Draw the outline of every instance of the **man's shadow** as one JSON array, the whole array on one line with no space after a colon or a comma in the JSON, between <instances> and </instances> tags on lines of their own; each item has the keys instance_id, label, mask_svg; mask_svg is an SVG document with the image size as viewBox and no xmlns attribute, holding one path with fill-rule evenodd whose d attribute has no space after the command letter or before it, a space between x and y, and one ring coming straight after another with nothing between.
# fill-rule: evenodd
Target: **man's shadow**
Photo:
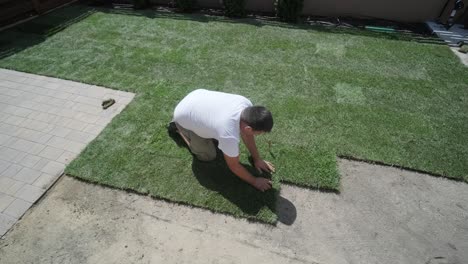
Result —
<instances>
[{"instance_id":1,"label":"man's shadow","mask_svg":"<svg viewBox=\"0 0 468 264\"><path fill-rule=\"evenodd\" d=\"M199 161L193 154L192 168L193 174L201 185L210 190L217 192L247 215L255 218L265 206L277 215L278 221L290 226L296 220L296 208L290 201L284 198L279 195L279 190L275 189L271 189L265 192L261 192L243 181L230 170L223 157L223 153L217 148L217 156L215 160L208 162ZM190 151L180 135L172 128L168 127L168 133L171 139L180 147L185 147ZM251 174L257 177L259 176L267 178L271 178L271 175L265 172L261 176L251 164L242 164Z\"/></svg>"}]
</instances>

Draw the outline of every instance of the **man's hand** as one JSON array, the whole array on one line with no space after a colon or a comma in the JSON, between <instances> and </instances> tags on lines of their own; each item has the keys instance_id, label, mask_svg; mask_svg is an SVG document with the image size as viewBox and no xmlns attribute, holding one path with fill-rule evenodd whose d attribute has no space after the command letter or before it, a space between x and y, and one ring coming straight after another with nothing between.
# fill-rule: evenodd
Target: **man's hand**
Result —
<instances>
[{"instance_id":1,"label":"man's hand","mask_svg":"<svg viewBox=\"0 0 468 264\"><path fill-rule=\"evenodd\" d=\"M239 162L239 156L235 157L230 157L225 154L224 153L224 157L229 168L233 173L246 182L250 184L256 188L257 189L263 192L272 188L272 184L270 180L265 178L260 178L262 177L257 178L251 175Z\"/></svg>"},{"instance_id":2,"label":"man's hand","mask_svg":"<svg viewBox=\"0 0 468 264\"><path fill-rule=\"evenodd\" d=\"M273 173L271 172L275 172L275 169L272 163L269 162L261 159L257 160L255 160L254 165L257 170L261 173L262 173L262 171L268 172Z\"/></svg>"},{"instance_id":3,"label":"man's hand","mask_svg":"<svg viewBox=\"0 0 468 264\"><path fill-rule=\"evenodd\" d=\"M254 183L253 186L259 190L263 192L267 190L271 189L272 185L271 181L265 178L263 178L259 177L261 178L256 178Z\"/></svg>"}]
</instances>

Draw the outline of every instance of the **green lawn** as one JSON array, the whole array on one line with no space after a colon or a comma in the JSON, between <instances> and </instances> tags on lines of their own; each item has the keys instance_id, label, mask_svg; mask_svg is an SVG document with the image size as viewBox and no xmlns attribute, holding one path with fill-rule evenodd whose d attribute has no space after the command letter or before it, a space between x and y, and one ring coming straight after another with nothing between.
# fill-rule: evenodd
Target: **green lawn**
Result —
<instances>
[{"instance_id":1,"label":"green lawn","mask_svg":"<svg viewBox=\"0 0 468 264\"><path fill-rule=\"evenodd\" d=\"M84 82L137 93L136 98L65 171L71 175L94 182L150 194L157 197L272 223L276 222L275 201L278 194L280 181L321 189L339 190L336 156L341 155L401 166L468 182L468 71L446 46L418 43L397 35L386 35L355 30L334 30L317 27L296 27L291 25L250 20L230 20L218 17L131 11L121 14L104 9L96 10L81 6L72 6L55 12L0 34L1 55L0 67ZM259 137L259 146L266 159L273 161L279 170L273 176L275 188L271 192L259 193L233 176L221 159L209 164L194 162L185 148L180 148L167 135L166 126L178 101L196 87L241 94L258 104L267 106L273 113L276 124L271 134ZM247 154L241 158L247 164Z\"/></svg>"}]
</instances>

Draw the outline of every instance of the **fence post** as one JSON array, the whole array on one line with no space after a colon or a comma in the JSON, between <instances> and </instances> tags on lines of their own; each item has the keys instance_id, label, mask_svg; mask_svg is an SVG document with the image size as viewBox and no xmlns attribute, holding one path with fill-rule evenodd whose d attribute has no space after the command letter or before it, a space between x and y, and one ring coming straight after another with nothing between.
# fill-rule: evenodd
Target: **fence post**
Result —
<instances>
[{"instance_id":1,"label":"fence post","mask_svg":"<svg viewBox=\"0 0 468 264\"><path fill-rule=\"evenodd\" d=\"M31 0L33 4L35 12L36 11L39 15L41 12L40 4L39 0Z\"/></svg>"}]
</instances>

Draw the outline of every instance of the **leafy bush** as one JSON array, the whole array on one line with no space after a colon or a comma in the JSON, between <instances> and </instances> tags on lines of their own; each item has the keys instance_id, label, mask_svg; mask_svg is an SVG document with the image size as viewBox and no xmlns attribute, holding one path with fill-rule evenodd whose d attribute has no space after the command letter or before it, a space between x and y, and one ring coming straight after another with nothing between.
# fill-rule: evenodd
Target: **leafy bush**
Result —
<instances>
[{"instance_id":1,"label":"leafy bush","mask_svg":"<svg viewBox=\"0 0 468 264\"><path fill-rule=\"evenodd\" d=\"M246 15L245 6L245 0L223 0L223 4L225 9L225 12L226 16L233 17L243 17Z\"/></svg>"},{"instance_id":2,"label":"leafy bush","mask_svg":"<svg viewBox=\"0 0 468 264\"><path fill-rule=\"evenodd\" d=\"M133 0L133 4L135 9L143 9L149 6L149 1L147 0Z\"/></svg>"},{"instance_id":3,"label":"leafy bush","mask_svg":"<svg viewBox=\"0 0 468 264\"><path fill-rule=\"evenodd\" d=\"M92 0L91 2L90 0L90 5L98 6L102 6L108 4L109 4L112 2L109 0L110 1L106 0Z\"/></svg>"},{"instance_id":4,"label":"leafy bush","mask_svg":"<svg viewBox=\"0 0 468 264\"><path fill-rule=\"evenodd\" d=\"M189 12L193 11L196 5L196 0L175 0L176 7L182 12Z\"/></svg>"},{"instance_id":5,"label":"leafy bush","mask_svg":"<svg viewBox=\"0 0 468 264\"><path fill-rule=\"evenodd\" d=\"M289 22L298 22L299 19L302 11L303 5L303 0L276 0L276 9L277 15L281 20Z\"/></svg>"}]
</instances>

